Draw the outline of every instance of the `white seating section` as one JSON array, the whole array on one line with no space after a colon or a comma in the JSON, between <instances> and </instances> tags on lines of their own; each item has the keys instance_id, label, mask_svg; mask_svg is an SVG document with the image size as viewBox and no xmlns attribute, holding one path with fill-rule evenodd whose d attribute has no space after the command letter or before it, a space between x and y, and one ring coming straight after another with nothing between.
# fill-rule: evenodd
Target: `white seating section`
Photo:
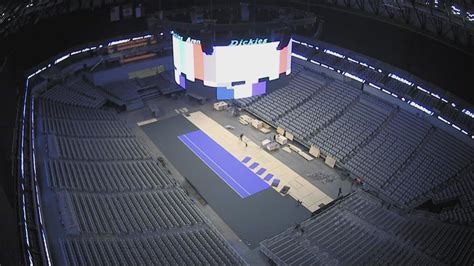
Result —
<instances>
[{"instance_id":1,"label":"white seating section","mask_svg":"<svg viewBox=\"0 0 474 266\"><path fill-rule=\"evenodd\" d=\"M311 79L299 74L286 86L258 99L247 107L247 109L266 121L273 124L278 117L301 104L306 99L315 93L322 86L323 82L318 84L316 79Z\"/></svg>"},{"instance_id":2,"label":"white seating section","mask_svg":"<svg viewBox=\"0 0 474 266\"><path fill-rule=\"evenodd\" d=\"M244 263L233 249L229 246L202 215L193 202L165 168L156 161L123 120L119 120L115 112L71 106L44 98L38 102L38 134L42 134L48 151L42 159L45 178L56 197L59 210L58 214L63 227L58 229L63 232L59 238L62 254L65 262L70 265L125 265L136 264L145 265L177 264L236 265Z\"/></svg>"},{"instance_id":3,"label":"white seating section","mask_svg":"<svg viewBox=\"0 0 474 266\"><path fill-rule=\"evenodd\" d=\"M398 176L394 177L392 182L385 189L393 198L402 203L409 205L419 203L429 197L432 190L438 187L461 172L474 162L474 150L470 147L451 135L440 129L436 129L431 138L415 155L408 163L406 167Z\"/></svg>"},{"instance_id":4,"label":"white seating section","mask_svg":"<svg viewBox=\"0 0 474 266\"><path fill-rule=\"evenodd\" d=\"M399 111L396 115L382 131L365 147L347 162L346 166L356 177L360 178L369 184L378 188L383 188L386 184L401 167L406 164L408 159L421 143L429 131L430 125L426 122L422 121L406 111Z\"/></svg>"},{"instance_id":5,"label":"white seating section","mask_svg":"<svg viewBox=\"0 0 474 266\"><path fill-rule=\"evenodd\" d=\"M395 264L400 265L437 264L470 265L474 264L474 229L444 222L474 224L474 150L458 139L418 117L339 81L316 75L297 64L290 83L285 87L263 96L237 100L239 105L274 126L280 126L294 135L297 141L306 146L314 145L320 148L322 154L332 156L346 169L382 194L407 207L415 207L432 198L434 205L454 200L454 205L428 217L417 211L407 212L361 191L352 194L301 224L303 231L293 228L261 243L262 252L277 264L305 265L310 264ZM83 79L75 79L63 85L59 84L41 94L36 102L38 131L47 148L40 168L57 199L64 237L59 238L66 263L73 265L111 264L118 265L138 264L149 265L164 264L185 265L204 264L233 265L243 263L239 257L216 232L165 168L157 162L124 121L120 120L115 112L98 109L106 102L101 93ZM129 93L128 83L107 85L106 91L126 101L139 102L136 89ZM319 61L334 64L343 63L337 60L320 57ZM394 91L404 93L407 88L394 82ZM340 67L357 69L361 66L345 63ZM388 85L394 81L384 80Z\"/></svg>"},{"instance_id":6,"label":"white seating section","mask_svg":"<svg viewBox=\"0 0 474 266\"><path fill-rule=\"evenodd\" d=\"M188 227L203 223L203 218L190 203L190 200L185 198L182 191L178 190L164 190L160 191L115 194L93 193L75 193L71 192L66 194L66 207L73 216L72 220L75 220L79 224L80 232L86 234L123 234L144 233L166 229Z\"/></svg>"},{"instance_id":7,"label":"white seating section","mask_svg":"<svg viewBox=\"0 0 474 266\"><path fill-rule=\"evenodd\" d=\"M192 231L170 234L162 234L158 236L149 235L141 238L130 237L118 238L111 238L107 237L97 238L90 237L78 238L72 237L62 242L69 265L183 265L236 265L242 263L236 255L228 247L216 233L208 229L200 229Z\"/></svg>"},{"instance_id":8,"label":"white seating section","mask_svg":"<svg viewBox=\"0 0 474 266\"><path fill-rule=\"evenodd\" d=\"M48 143L51 147L49 155L53 158L83 160L88 160L92 161L101 160L131 160L150 159L151 157L140 142L134 138L81 138L59 137L50 136ZM53 148L57 152L53 155Z\"/></svg>"},{"instance_id":9,"label":"white seating section","mask_svg":"<svg viewBox=\"0 0 474 266\"><path fill-rule=\"evenodd\" d=\"M394 108L378 102L373 96L362 95L360 100L356 104L350 108L337 120L321 131L310 140L311 144L319 148L323 154L330 155L340 161L342 161L361 144L369 139L382 125L389 116Z\"/></svg>"},{"instance_id":10,"label":"white seating section","mask_svg":"<svg viewBox=\"0 0 474 266\"><path fill-rule=\"evenodd\" d=\"M459 174L473 162L474 152L472 148L440 129L435 128L419 117L406 111L337 80L330 80L305 69L295 76L288 86L243 105L246 110L267 121L274 126L278 126L293 134L296 140L307 147L313 145L319 148L322 155L334 157L339 165L350 171L353 177L359 178L396 201L413 207L422 203L430 198L435 190ZM461 215L459 210L454 210L451 218ZM295 88L304 88L301 94L295 92Z\"/></svg>"},{"instance_id":11,"label":"white seating section","mask_svg":"<svg viewBox=\"0 0 474 266\"><path fill-rule=\"evenodd\" d=\"M238 106L242 107L246 107L248 106L263 96L258 95L256 96L248 97L239 99L235 99L234 101ZM300 64L298 63L294 60L292 60L291 64L292 64L290 77L294 78L296 76L302 71L304 71L304 67Z\"/></svg>"},{"instance_id":12,"label":"white seating section","mask_svg":"<svg viewBox=\"0 0 474 266\"><path fill-rule=\"evenodd\" d=\"M44 119L44 125L43 132L46 134L51 134L59 136L82 137L93 137L97 138L116 137L120 137L125 138L134 136L131 130L127 127L125 122L120 120L104 121L73 121L65 119Z\"/></svg>"},{"instance_id":13,"label":"white seating section","mask_svg":"<svg viewBox=\"0 0 474 266\"><path fill-rule=\"evenodd\" d=\"M292 265L320 264L382 265L388 264L401 265L439 265L444 264L467 265L474 263L474 244L471 240L474 236L474 229L465 227L448 225L415 215L406 214L397 209L389 209L381 204L378 200L362 192L356 192L336 205L302 223L303 234L299 229L291 228L280 234L261 243L263 252L276 263Z\"/></svg>"},{"instance_id":14,"label":"white seating section","mask_svg":"<svg viewBox=\"0 0 474 266\"><path fill-rule=\"evenodd\" d=\"M298 107L292 110L286 115L281 118L276 124L284 128L293 134L298 139L305 142L312 134L318 131L338 115L352 102L359 96L361 92L349 87L343 83L338 81L333 81L326 87L322 89L316 94ZM323 83L314 83L314 86L321 87ZM310 82L307 86L311 86Z\"/></svg>"},{"instance_id":15,"label":"white seating section","mask_svg":"<svg viewBox=\"0 0 474 266\"><path fill-rule=\"evenodd\" d=\"M46 168L49 178L49 185L56 189L66 189L74 191L101 192L120 192L159 189L171 188L177 185L172 177L158 165L157 161L151 160L123 161L111 161L97 162L64 160L55 160L51 159L47 161Z\"/></svg>"}]
</instances>

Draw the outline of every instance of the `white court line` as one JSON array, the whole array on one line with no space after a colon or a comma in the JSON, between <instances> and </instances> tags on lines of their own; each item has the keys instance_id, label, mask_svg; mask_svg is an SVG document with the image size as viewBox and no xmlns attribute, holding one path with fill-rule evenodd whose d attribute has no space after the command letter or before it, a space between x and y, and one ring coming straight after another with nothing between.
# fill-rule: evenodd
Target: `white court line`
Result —
<instances>
[{"instance_id":1,"label":"white court line","mask_svg":"<svg viewBox=\"0 0 474 266\"><path fill-rule=\"evenodd\" d=\"M216 166L228 177L234 181L235 183L236 184L245 191L248 195L249 196L252 194L249 192L236 181L228 172L223 169L213 160L188 137L186 135L182 135L184 139L185 137L190 143L192 145L197 149L202 152L204 156L210 160ZM224 179L224 183L225 181L237 194L241 194L234 189L233 188L231 184L230 184ZM212 169L213 169L211 166L206 163L206 161L202 160L207 165ZM200 156L191 149L191 151L193 151L198 157ZM219 175L220 174L215 171L214 172Z\"/></svg>"}]
</instances>

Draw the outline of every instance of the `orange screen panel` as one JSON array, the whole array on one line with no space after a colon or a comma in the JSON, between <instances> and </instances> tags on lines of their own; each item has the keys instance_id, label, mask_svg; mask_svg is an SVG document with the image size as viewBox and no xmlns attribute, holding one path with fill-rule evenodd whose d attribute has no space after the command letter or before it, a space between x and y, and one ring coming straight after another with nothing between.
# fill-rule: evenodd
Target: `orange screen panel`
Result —
<instances>
[{"instance_id":1,"label":"orange screen panel","mask_svg":"<svg viewBox=\"0 0 474 266\"><path fill-rule=\"evenodd\" d=\"M197 79L204 80L204 70L203 55L202 51L201 46L200 44L193 44L194 65L194 71L196 80Z\"/></svg>"},{"instance_id":2,"label":"orange screen panel","mask_svg":"<svg viewBox=\"0 0 474 266\"><path fill-rule=\"evenodd\" d=\"M287 69L288 47L283 48L285 49L280 50L280 58L279 73L285 73Z\"/></svg>"}]
</instances>

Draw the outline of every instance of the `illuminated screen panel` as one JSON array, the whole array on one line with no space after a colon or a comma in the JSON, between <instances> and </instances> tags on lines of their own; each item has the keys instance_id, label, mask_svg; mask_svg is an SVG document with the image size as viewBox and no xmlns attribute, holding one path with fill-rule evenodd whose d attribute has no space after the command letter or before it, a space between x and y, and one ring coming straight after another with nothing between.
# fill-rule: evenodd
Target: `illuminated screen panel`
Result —
<instances>
[{"instance_id":1,"label":"illuminated screen panel","mask_svg":"<svg viewBox=\"0 0 474 266\"><path fill-rule=\"evenodd\" d=\"M201 45L197 40L184 39L174 33L173 38L173 60L175 68L175 80L181 87L185 87L184 77L189 81L193 82L197 79L203 81L204 85L217 88L217 99L232 99L243 98L263 94L266 92L266 82L258 82L262 79L273 80L279 79L280 74L290 75L291 71L291 42L281 50L277 50L278 42L270 42L260 39L261 42L241 46L239 42L235 41L239 45L219 46L214 46L213 54L209 55L202 52ZM236 83L239 85L231 85Z\"/></svg>"},{"instance_id":2,"label":"illuminated screen panel","mask_svg":"<svg viewBox=\"0 0 474 266\"><path fill-rule=\"evenodd\" d=\"M277 79L279 75L280 54L276 49L278 45L277 41L272 43L269 43L257 45L233 46L227 46L215 47L213 56L216 58L216 83L219 85L225 85L229 83L229 81L244 81L254 83L258 82L259 78L267 77L271 80Z\"/></svg>"}]
</instances>

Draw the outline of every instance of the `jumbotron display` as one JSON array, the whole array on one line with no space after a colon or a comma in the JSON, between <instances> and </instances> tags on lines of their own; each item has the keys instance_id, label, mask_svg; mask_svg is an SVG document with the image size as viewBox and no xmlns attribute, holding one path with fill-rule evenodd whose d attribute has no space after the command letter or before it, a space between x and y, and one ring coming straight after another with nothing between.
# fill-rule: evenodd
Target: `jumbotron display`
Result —
<instances>
[{"instance_id":1,"label":"jumbotron display","mask_svg":"<svg viewBox=\"0 0 474 266\"><path fill-rule=\"evenodd\" d=\"M285 47L278 50L279 41L271 42L264 38L249 39L243 40L231 40L227 46L214 46L212 54L209 55L203 52L200 41L189 38L185 38L173 32L173 56L175 71L175 80L181 87L186 88L186 80L193 83L197 80L201 80L205 86L216 88L216 95L217 99L235 99L264 94L267 88L267 81L275 80L279 78L281 74L289 75L291 71L291 42Z\"/></svg>"}]
</instances>

